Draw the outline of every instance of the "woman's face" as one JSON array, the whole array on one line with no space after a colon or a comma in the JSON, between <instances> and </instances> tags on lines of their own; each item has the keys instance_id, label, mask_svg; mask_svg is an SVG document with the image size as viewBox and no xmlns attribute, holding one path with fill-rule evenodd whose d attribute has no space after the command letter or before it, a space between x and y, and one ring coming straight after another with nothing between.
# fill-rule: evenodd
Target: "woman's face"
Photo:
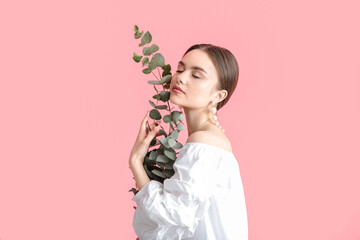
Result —
<instances>
[{"instance_id":1,"label":"woman's face","mask_svg":"<svg viewBox=\"0 0 360 240\"><path fill-rule=\"evenodd\" d=\"M207 107L210 102L214 99L216 90L215 86L218 84L218 79L216 69L208 55L203 50L195 49L187 53L178 64L177 71L173 75L170 87L170 101L174 104L185 107L192 108L202 108ZM173 92L174 85L179 87L185 92L183 93Z\"/></svg>"}]
</instances>

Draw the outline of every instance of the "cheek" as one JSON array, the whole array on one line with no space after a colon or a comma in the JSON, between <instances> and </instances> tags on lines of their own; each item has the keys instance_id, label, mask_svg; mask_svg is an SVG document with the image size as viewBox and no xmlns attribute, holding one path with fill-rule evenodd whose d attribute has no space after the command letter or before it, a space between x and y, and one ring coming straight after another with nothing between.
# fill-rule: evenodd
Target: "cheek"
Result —
<instances>
[{"instance_id":1,"label":"cheek","mask_svg":"<svg viewBox=\"0 0 360 240\"><path fill-rule=\"evenodd\" d=\"M188 93L188 97L192 98L190 99L198 103L207 102L209 98L210 94L210 90L209 92L210 87L208 83L203 83L205 82L200 83L196 82L198 83L193 83L190 87L189 85Z\"/></svg>"}]
</instances>

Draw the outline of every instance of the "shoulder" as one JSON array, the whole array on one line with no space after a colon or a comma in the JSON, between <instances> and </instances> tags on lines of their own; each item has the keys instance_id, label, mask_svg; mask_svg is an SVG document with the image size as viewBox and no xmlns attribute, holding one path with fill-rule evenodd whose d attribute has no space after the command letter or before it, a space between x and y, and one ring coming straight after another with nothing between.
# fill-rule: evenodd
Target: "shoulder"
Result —
<instances>
[{"instance_id":1,"label":"shoulder","mask_svg":"<svg viewBox=\"0 0 360 240\"><path fill-rule=\"evenodd\" d=\"M227 137L219 135L210 131L199 131L192 133L188 138L186 142L186 143L191 142L197 142L212 145L217 147L222 148L225 150L232 152L232 148L231 143Z\"/></svg>"}]
</instances>

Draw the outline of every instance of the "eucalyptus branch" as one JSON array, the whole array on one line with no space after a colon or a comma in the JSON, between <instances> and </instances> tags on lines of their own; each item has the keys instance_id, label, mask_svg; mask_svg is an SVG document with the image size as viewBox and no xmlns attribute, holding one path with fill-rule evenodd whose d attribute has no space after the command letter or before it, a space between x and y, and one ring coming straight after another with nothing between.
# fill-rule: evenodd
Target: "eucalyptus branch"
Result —
<instances>
[{"instance_id":1,"label":"eucalyptus branch","mask_svg":"<svg viewBox=\"0 0 360 240\"><path fill-rule=\"evenodd\" d=\"M152 98L156 100L156 105L153 101L149 100L149 104L153 107L148 116L155 121L160 121L159 126L161 127L160 132L162 137L158 140L155 136L150 145L150 147L154 146L158 141L160 144L158 148L148 151L144 159L144 168L149 178L161 182L170 177L174 174L173 165L177 158L177 154L176 149L181 149L184 145L177 141L180 131L184 130L184 125L180 124L185 122L183 115L180 111L172 110L169 99L170 99L170 91L169 91L172 78L171 67L169 64L165 64L165 60L162 54L158 52L159 48L156 44L149 45L152 41L152 35L147 31L144 35L144 31L140 32L138 27L136 24L134 27L134 35L135 39L142 39L138 47L143 47L141 56L134 52L133 56L133 60L138 63L142 62L142 72L145 74L153 74L157 80L149 80L148 83L154 86L156 93ZM169 129L168 134L160 123L163 122L169 125ZM163 116L162 116L159 110L165 110L169 113ZM161 85L163 90L159 92L155 85ZM130 191L131 191L135 194L139 191L133 187ZM154 72L157 68L158 78ZM163 70L161 75L159 67ZM165 105L161 105L161 101L165 103Z\"/></svg>"}]
</instances>

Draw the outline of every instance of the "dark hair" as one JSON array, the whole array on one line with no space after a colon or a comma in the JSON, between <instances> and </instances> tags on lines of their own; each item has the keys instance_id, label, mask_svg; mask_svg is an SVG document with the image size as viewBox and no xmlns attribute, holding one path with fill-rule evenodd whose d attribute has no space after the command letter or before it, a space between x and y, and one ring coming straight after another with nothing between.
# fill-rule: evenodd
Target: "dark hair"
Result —
<instances>
[{"instance_id":1,"label":"dark hair","mask_svg":"<svg viewBox=\"0 0 360 240\"><path fill-rule=\"evenodd\" d=\"M199 49L207 53L214 65L217 71L219 81L216 87L219 91L225 89L228 93L227 97L222 101L217 104L217 110L221 109L229 100L235 89L238 81L239 69L237 61L233 54L228 50L222 47L217 46L210 44L195 44L188 49L183 56L184 56L190 51L195 49Z\"/></svg>"}]
</instances>

